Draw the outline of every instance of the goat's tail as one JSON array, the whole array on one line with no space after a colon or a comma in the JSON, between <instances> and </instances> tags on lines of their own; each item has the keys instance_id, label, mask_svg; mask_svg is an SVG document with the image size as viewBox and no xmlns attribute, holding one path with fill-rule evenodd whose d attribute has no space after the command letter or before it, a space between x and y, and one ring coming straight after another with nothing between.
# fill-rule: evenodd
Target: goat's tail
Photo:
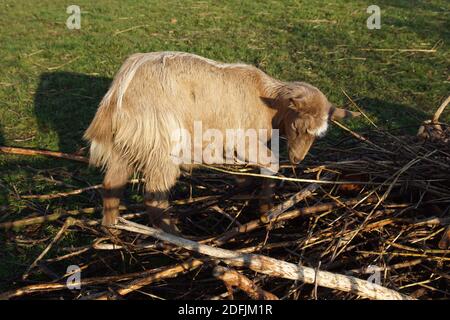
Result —
<instances>
[{"instance_id":1,"label":"goat's tail","mask_svg":"<svg viewBox=\"0 0 450 320\"><path fill-rule=\"evenodd\" d=\"M90 156L89 163L94 166L104 168L107 164L112 155L113 149L113 137L114 133L113 128L113 114L115 111L115 103L112 97L115 94L112 86L101 102L93 120L88 128L85 132L83 138L90 142Z\"/></svg>"},{"instance_id":2,"label":"goat's tail","mask_svg":"<svg viewBox=\"0 0 450 320\"><path fill-rule=\"evenodd\" d=\"M90 143L90 164L97 167L105 168L113 155L114 142L114 138L117 128L117 119L121 109L122 100L126 90L140 64L137 63L143 61L141 54L134 54L127 59L122 66L115 77L108 91L101 102L94 118L87 130L85 132L83 138Z\"/></svg>"},{"instance_id":3,"label":"goat's tail","mask_svg":"<svg viewBox=\"0 0 450 320\"><path fill-rule=\"evenodd\" d=\"M170 103L164 99L153 101L152 92L152 82L147 79L145 85L149 85L138 98L133 95L124 97L128 87L134 81L145 81L141 79L135 79L135 75L140 66L150 60L158 58L158 55L147 55L137 54L130 57L120 69L107 93L101 102L94 118L84 135L84 139L90 142L90 164L103 169L109 169L115 162L119 161L133 171L142 173L145 179L153 182L148 186L153 192L160 191L167 191L174 183L179 174L179 165L173 161L171 156L172 148L172 136L182 128L182 123L175 113L171 108Z\"/></svg>"}]
</instances>

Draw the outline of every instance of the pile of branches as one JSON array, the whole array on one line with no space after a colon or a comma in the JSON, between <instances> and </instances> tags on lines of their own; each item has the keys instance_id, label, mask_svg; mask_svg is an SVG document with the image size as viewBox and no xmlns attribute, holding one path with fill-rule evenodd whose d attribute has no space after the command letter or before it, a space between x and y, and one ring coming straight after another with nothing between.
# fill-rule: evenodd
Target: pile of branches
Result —
<instances>
[{"instance_id":1,"label":"pile of branches","mask_svg":"<svg viewBox=\"0 0 450 320\"><path fill-rule=\"evenodd\" d=\"M184 177L173 196L171 212L177 215L182 235L176 236L148 227L145 213L139 205L122 206L122 218L114 230L103 230L99 225L99 219L91 216L100 209L61 210L45 217L36 217L0 224L0 229L25 228L51 221L62 226L56 235L23 275L12 290L0 294L0 298L9 299L26 296L40 298L103 299L143 298L160 299L346 299L448 299L450 295L448 262L450 258L450 146L442 123L439 139L421 136L401 136L374 126L369 132L357 133L341 124L335 123L347 134L337 143L319 142L311 157L296 168L283 162L278 176L262 177L251 168L204 168ZM258 209L258 183L264 178L276 181L274 207L261 215ZM53 195L33 195L34 198L51 199L97 190L100 185ZM63 247L61 239L69 234L83 238L86 245L81 247ZM253 185L242 186L236 183L236 176L253 178ZM83 157L76 155L78 161L86 161ZM81 269L80 278L73 276ZM70 264L80 268L67 269Z\"/></svg>"}]
</instances>

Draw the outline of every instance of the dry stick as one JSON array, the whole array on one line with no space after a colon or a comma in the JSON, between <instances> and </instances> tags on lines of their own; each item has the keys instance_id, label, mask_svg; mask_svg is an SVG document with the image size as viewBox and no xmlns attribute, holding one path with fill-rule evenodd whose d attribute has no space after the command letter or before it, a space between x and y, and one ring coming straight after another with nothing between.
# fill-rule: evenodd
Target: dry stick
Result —
<instances>
[{"instance_id":1,"label":"dry stick","mask_svg":"<svg viewBox=\"0 0 450 320\"><path fill-rule=\"evenodd\" d=\"M379 299L408 300L412 298L395 291L373 283L353 277L317 270L307 267L297 265L265 256L256 254L247 254L205 245L200 243L175 236L153 228L148 227L119 218L119 222L114 228L146 235L168 242L186 249L192 251L198 252L223 261L228 264L236 266L245 266L254 271L272 276L299 281L320 286L352 293L364 297L371 299Z\"/></svg>"},{"instance_id":2,"label":"dry stick","mask_svg":"<svg viewBox=\"0 0 450 320\"><path fill-rule=\"evenodd\" d=\"M63 197L67 197L73 195L77 195L90 190L95 190L103 188L103 184L97 184L99 185L95 185L70 191L68 192L62 192L53 194L35 195L24 195L20 196L21 198L28 199L53 199ZM142 182L144 181L140 179L132 179L128 181L128 183L133 184L134 184Z\"/></svg>"},{"instance_id":3,"label":"dry stick","mask_svg":"<svg viewBox=\"0 0 450 320\"><path fill-rule=\"evenodd\" d=\"M131 292L135 291L158 280L164 279L177 276L178 274L183 273L194 270L203 264L205 260L199 259L191 259L187 261L182 263L167 267L162 270L158 272L153 273L147 276L133 281L122 288L116 291L116 293L122 296L126 295ZM109 295L106 293L96 297L96 300L108 300Z\"/></svg>"},{"instance_id":4,"label":"dry stick","mask_svg":"<svg viewBox=\"0 0 450 320\"><path fill-rule=\"evenodd\" d=\"M0 300L7 300L12 298L21 296L32 293L46 291L46 292L58 290L67 289L67 284L65 283L46 283L44 284L39 284L31 285L24 287L5 292L0 294Z\"/></svg>"},{"instance_id":5,"label":"dry stick","mask_svg":"<svg viewBox=\"0 0 450 320\"><path fill-rule=\"evenodd\" d=\"M370 255L377 255L382 256L380 255L397 256L422 257L428 259L426 260L446 261L450 261L450 258L442 256L432 256L425 254L420 253L400 252L380 252L370 251L360 250L356 252L358 253Z\"/></svg>"},{"instance_id":6,"label":"dry stick","mask_svg":"<svg viewBox=\"0 0 450 320\"><path fill-rule=\"evenodd\" d=\"M34 261L29 267L26 272L22 275L22 280L26 280L28 278L29 274L33 268L37 266L38 262L45 256L55 243L59 241L63 235L67 228L74 224L75 221L71 218L69 217L64 223L63 225L53 239L49 244Z\"/></svg>"},{"instance_id":7,"label":"dry stick","mask_svg":"<svg viewBox=\"0 0 450 320\"><path fill-rule=\"evenodd\" d=\"M136 29L149 26L150 25L145 24L144 25L140 25L128 28L123 30L117 31L112 35L115 36L116 36L125 32L131 31Z\"/></svg>"},{"instance_id":8,"label":"dry stick","mask_svg":"<svg viewBox=\"0 0 450 320\"><path fill-rule=\"evenodd\" d=\"M440 106L435 113L432 119L433 120L428 120L424 121L422 125L420 126L418 131L417 136L427 138L429 134L426 132L426 128L424 128L428 125L433 125L434 129L440 132L444 131L443 130L442 127L439 123L439 118L442 113L446 107L450 102L450 96L448 96L445 100Z\"/></svg>"},{"instance_id":9,"label":"dry stick","mask_svg":"<svg viewBox=\"0 0 450 320\"><path fill-rule=\"evenodd\" d=\"M102 209L101 208L91 207L77 210L69 210L67 211L60 209L53 213L48 215L22 219L14 221L11 221L0 223L0 229L13 229L22 228L30 225L37 224L54 221L61 217L68 215L71 216L76 216L82 214L92 214ZM120 211L125 211L135 206L130 206L126 207L121 205L119 208Z\"/></svg>"},{"instance_id":10,"label":"dry stick","mask_svg":"<svg viewBox=\"0 0 450 320\"><path fill-rule=\"evenodd\" d=\"M235 270L228 268L220 266L216 266L213 271L213 275L218 279L222 280L225 284L227 288L237 287L248 294L252 299L261 300L280 300L277 296L258 287L255 283L245 276Z\"/></svg>"},{"instance_id":11,"label":"dry stick","mask_svg":"<svg viewBox=\"0 0 450 320\"><path fill-rule=\"evenodd\" d=\"M423 262L424 259L416 259L408 261L399 263L385 267L372 266L359 269L354 269L349 271L356 273L368 274L372 274L375 272L383 272L386 270L393 270L411 267L419 264Z\"/></svg>"},{"instance_id":12,"label":"dry stick","mask_svg":"<svg viewBox=\"0 0 450 320\"><path fill-rule=\"evenodd\" d=\"M77 161L85 163L89 163L89 161L87 157L71 154L61 152L57 152L44 150L39 150L23 148L13 147L0 146L0 151L6 153L10 154L25 155L41 155L55 157L60 158Z\"/></svg>"},{"instance_id":13,"label":"dry stick","mask_svg":"<svg viewBox=\"0 0 450 320\"><path fill-rule=\"evenodd\" d=\"M366 119L366 120L376 128L378 128L378 127L362 110L354 101L345 91L344 89L341 89L344 94L354 107L356 107L359 113L360 112Z\"/></svg>"},{"instance_id":14,"label":"dry stick","mask_svg":"<svg viewBox=\"0 0 450 320\"><path fill-rule=\"evenodd\" d=\"M85 213L86 214L90 214L94 213L97 209L92 207L93 208L87 208L79 210L74 210L66 211L61 209L51 214L44 216L40 216L31 218L27 218L15 221L5 222L0 224L0 229L12 229L25 227L29 225L38 224L46 222L54 221L63 216L68 215L76 215Z\"/></svg>"},{"instance_id":15,"label":"dry stick","mask_svg":"<svg viewBox=\"0 0 450 320\"><path fill-rule=\"evenodd\" d=\"M76 56L76 57L64 63L57 66L49 67L47 67L47 70L52 71L57 70L79 59L80 57L81 56Z\"/></svg>"},{"instance_id":16,"label":"dry stick","mask_svg":"<svg viewBox=\"0 0 450 320\"><path fill-rule=\"evenodd\" d=\"M390 52L415 52L430 53L434 53L438 50L436 49L399 49L381 48L361 48L358 50L365 51L371 51Z\"/></svg>"},{"instance_id":17,"label":"dry stick","mask_svg":"<svg viewBox=\"0 0 450 320\"><path fill-rule=\"evenodd\" d=\"M76 251L66 254L62 256L57 256L59 257L45 259L44 262L48 263L51 262L55 262L64 260L75 256L80 255L85 252L89 251L91 248L91 246L87 246L85 247L80 249Z\"/></svg>"},{"instance_id":18,"label":"dry stick","mask_svg":"<svg viewBox=\"0 0 450 320\"><path fill-rule=\"evenodd\" d=\"M439 254L450 254L450 250L444 249L420 249L412 247L405 245L394 243L395 242L386 241L387 244L393 247L404 250L409 251L422 253Z\"/></svg>"},{"instance_id":19,"label":"dry stick","mask_svg":"<svg viewBox=\"0 0 450 320\"><path fill-rule=\"evenodd\" d=\"M308 215L317 213L326 212L339 207L351 206L359 202L360 198L353 198L341 203L326 203L285 212L277 217L276 221L284 221L293 219L300 216ZM253 220L253 221L227 232L218 238L211 238L199 241L202 244L213 243L216 245L221 245L230 239L240 234L247 233L265 225L259 220ZM261 244L237 250L246 253L257 251L262 249L269 250L275 248L283 247L298 244L300 240L296 240L292 241L286 241L277 243ZM401 219L390 218L378 221L377 221L367 225L364 229L364 231L372 231L370 230L381 228L392 223L406 221L406 219ZM92 248L100 250L119 250L123 248L122 246L115 244L103 243L98 243L92 244ZM137 249L146 249L159 247L162 244L152 242L147 244L142 244L133 246ZM337 235L330 232L320 234L324 237L331 237ZM341 236L349 235L354 230L349 230L342 234L338 234ZM376 197L372 197L368 199L368 203L372 203L376 201ZM128 219L128 217L124 214L123 218Z\"/></svg>"},{"instance_id":20,"label":"dry stick","mask_svg":"<svg viewBox=\"0 0 450 320\"><path fill-rule=\"evenodd\" d=\"M328 23L335 24L338 22L335 20L319 19L302 19L298 21L301 21L299 22L314 23Z\"/></svg>"},{"instance_id":21,"label":"dry stick","mask_svg":"<svg viewBox=\"0 0 450 320\"><path fill-rule=\"evenodd\" d=\"M242 172L235 171L223 169L217 167L201 164L199 166L212 170L224 173L241 176L250 176L254 177L271 179L278 180L295 182L306 183L331 184L329 185L353 184L377 185L380 185L381 183L374 182L360 181L334 181L322 180L308 179L294 178L282 176L270 175ZM386 153L392 153L389 151L385 150Z\"/></svg>"},{"instance_id":22,"label":"dry stick","mask_svg":"<svg viewBox=\"0 0 450 320\"><path fill-rule=\"evenodd\" d=\"M275 220L279 216L287 210L299 202L312 195L320 186L319 184L313 183L304 188L284 202L276 206L260 217L260 218L264 223ZM331 180L332 175L327 175L322 179L326 181Z\"/></svg>"},{"instance_id":23,"label":"dry stick","mask_svg":"<svg viewBox=\"0 0 450 320\"><path fill-rule=\"evenodd\" d=\"M440 106L435 113L432 119L432 122L438 122L440 116L446 107L450 102L450 96L448 96L445 100Z\"/></svg>"},{"instance_id":24,"label":"dry stick","mask_svg":"<svg viewBox=\"0 0 450 320\"><path fill-rule=\"evenodd\" d=\"M93 190L101 189L102 185L100 183L99 185L95 185L70 191L68 192L61 192L53 194L35 195L24 195L20 196L20 198L27 199L42 199L46 200L59 198L63 197L67 197L73 195L77 195L82 193L86 191Z\"/></svg>"},{"instance_id":25,"label":"dry stick","mask_svg":"<svg viewBox=\"0 0 450 320\"><path fill-rule=\"evenodd\" d=\"M207 297L206 300L222 300L230 295L229 291L225 292L221 294L210 297Z\"/></svg>"}]
</instances>

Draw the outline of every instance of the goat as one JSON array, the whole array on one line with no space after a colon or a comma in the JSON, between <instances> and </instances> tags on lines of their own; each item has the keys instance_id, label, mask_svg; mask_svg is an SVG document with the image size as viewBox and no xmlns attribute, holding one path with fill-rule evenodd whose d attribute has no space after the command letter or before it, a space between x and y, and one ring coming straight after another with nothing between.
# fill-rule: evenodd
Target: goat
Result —
<instances>
[{"instance_id":1,"label":"goat","mask_svg":"<svg viewBox=\"0 0 450 320\"><path fill-rule=\"evenodd\" d=\"M145 204L152 224L173 231L173 223L168 214L162 214L168 206L167 195L179 176L181 168L190 167L174 162L171 154L174 147L173 132L183 130L193 134L195 121L201 121L204 130L213 129L223 133L229 128L264 130L268 133L261 145L273 160L274 156L267 146L276 129L287 138L289 159L295 165L304 158L316 138L325 134L329 119L352 117L358 114L333 106L318 88L303 82L284 82L271 77L256 67L244 64L229 64L221 63L192 54L177 52L134 53L123 64L101 102L94 118L83 137L90 142L90 164L104 169L105 175L103 185L103 226L112 226L118 219L120 197L130 175L135 172L141 173L145 181ZM252 153L242 155L245 161L259 162Z\"/></svg>"}]
</instances>

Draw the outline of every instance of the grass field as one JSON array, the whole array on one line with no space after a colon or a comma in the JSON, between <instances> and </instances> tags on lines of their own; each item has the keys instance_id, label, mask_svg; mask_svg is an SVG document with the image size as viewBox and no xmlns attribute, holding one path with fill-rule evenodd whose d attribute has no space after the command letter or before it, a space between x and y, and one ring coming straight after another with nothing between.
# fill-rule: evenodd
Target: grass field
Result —
<instances>
[{"instance_id":1,"label":"grass field","mask_svg":"<svg viewBox=\"0 0 450 320\"><path fill-rule=\"evenodd\" d=\"M170 1L97 1L5 0L0 3L0 145L23 147L69 152L75 152L86 145L81 138L112 78L126 57L132 53L171 50L192 52L209 58L226 62L243 62L255 65L278 79L306 81L318 87L337 105L350 105L345 92L381 127L409 134L415 133L422 121L430 118L450 90L450 3L444 0L346 1ZM18 195L51 193L89 186L101 182L100 173L81 164L61 160L0 154L0 222L15 220L27 216L47 214L59 208L74 209L99 205L100 197L94 192L74 197L51 200L21 200ZM26 233L0 231L0 289L10 288L46 245L60 226L55 223L29 228ZM77 3L81 8L81 30L69 30L66 26L66 6ZM367 8L371 3L381 7L381 30L369 30L366 26ZM85 240L69 235L63 239L68 245L79 246ZM363 120L351 122L352 128L362 131L369 125ZM128 201L136 202L142 199L140 193L129 191ZM331 143L340 130L335 128L325 142ZM450 120L447 112L441 120Z\"/></svg>"}]
</instances>

